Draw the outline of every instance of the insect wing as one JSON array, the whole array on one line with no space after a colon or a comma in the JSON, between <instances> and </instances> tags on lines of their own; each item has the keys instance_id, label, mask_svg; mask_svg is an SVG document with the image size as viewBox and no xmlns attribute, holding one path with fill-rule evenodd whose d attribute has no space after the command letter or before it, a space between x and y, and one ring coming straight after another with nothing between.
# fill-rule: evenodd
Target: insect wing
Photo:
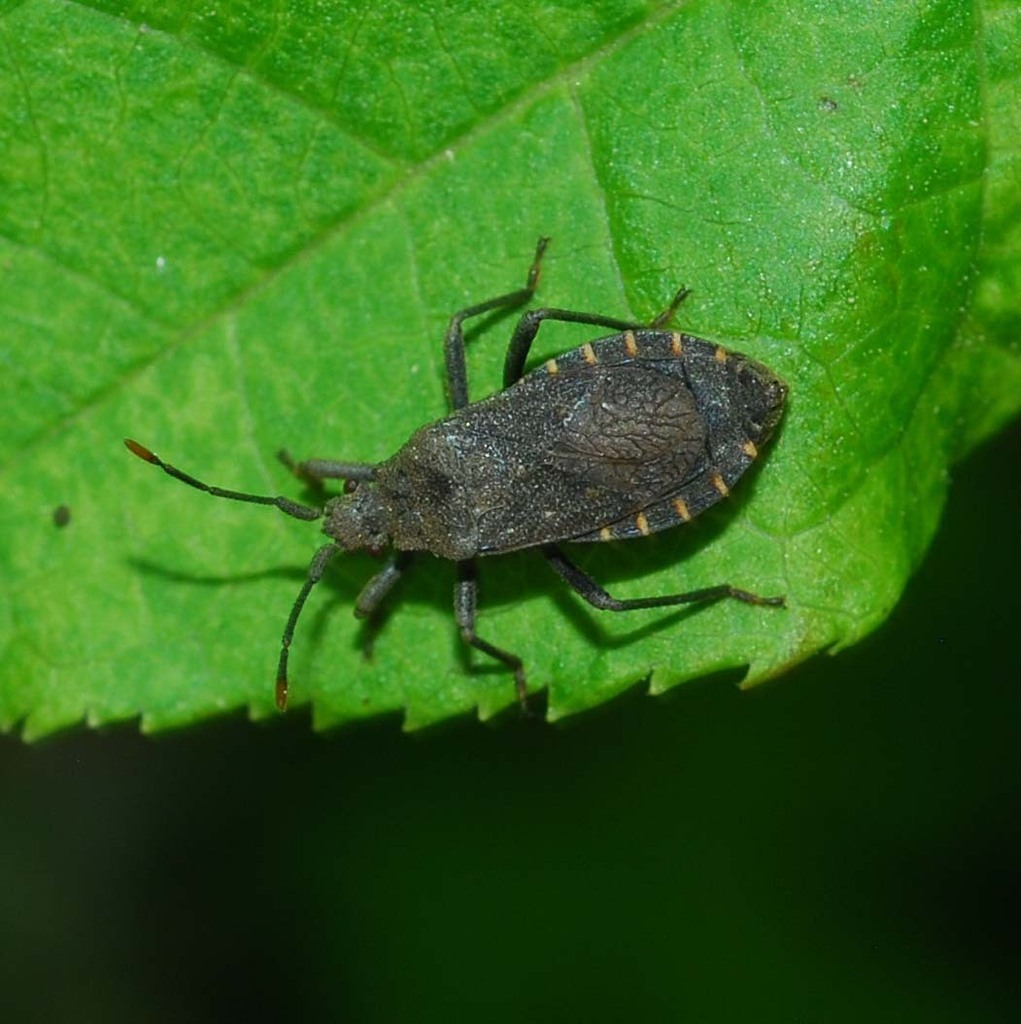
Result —
<instances>
[{"instance_id":1,"label":"insect wing","mask_svg":"<svg viewBox=\"0 0 1021 1024\"><path fill-rule=\"evenodd\" d=\"M475 405L453 418L463 436L475 438L475 446L465 445L463 467L473 478L468 492L474 494L480 552L506 551L572 538L633 513L675 489L705 453L706 429L694 399L677 364L634 361L614 366L572 366L554 373L539 369L507 391Z\"/></svg>"}]
</instances>

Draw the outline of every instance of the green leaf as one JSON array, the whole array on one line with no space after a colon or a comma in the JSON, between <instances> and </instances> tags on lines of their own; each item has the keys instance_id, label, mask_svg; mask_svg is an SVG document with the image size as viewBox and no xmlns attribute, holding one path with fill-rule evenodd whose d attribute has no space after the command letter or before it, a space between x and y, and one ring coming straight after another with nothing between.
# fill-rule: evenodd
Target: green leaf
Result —
<instances>
[{"instance_id":1,"label":"green leaf","mask_svg":"<svg viewBox=\"0 0 1021 1024\"><path fill-rule=\"evenodd\" d=\"M578 559L617 596L656 595L725 581L789 600L786 612L724 602L705 610L599 615L580 605L529 552L482 562L480 635L523 656L533 688L548 688L552 718L586 709L647 678L657 693L687 679L748 666L746 685L860 638L882 622L927 548L946 496L948 468L1021 405L1018 49L1021 26L1016 5L899 2L881 5L590 3L266 5L102 2L86 7L35 1L0 4L0 296L3 336L0 538L0 724L36 737L84 719L94 725L139 715L150 730L241 707L270 716L278 637L319 537L316 527L191 491L127 456L120 439L132 435L181 468L224 487L302 497L274 451L375 462L391 454L416 426L445 412L441 341L451 311L521 285L537 235L552 235L539 298L549 304L647 320L683 281L694 289L681 317L685 329L755 355L787 379L792 395L782 432L757 473L700 523L646 540L582 550ZM349 606L378 563L362 554L339 558L309 604L292 647L292 706L311 705L320 727L395 710L414 728L474 709L486 717L515 701L509 673L461 645L450 611L451 565L424 557L399 591L369 661ZM489 325L468 353L474 394L497 389L509 321ZM554 324L539 335L537 359L578 344L587 334ZM69 506L70 524L54 526L56 506Z\"/></svg>"}]
</instances>

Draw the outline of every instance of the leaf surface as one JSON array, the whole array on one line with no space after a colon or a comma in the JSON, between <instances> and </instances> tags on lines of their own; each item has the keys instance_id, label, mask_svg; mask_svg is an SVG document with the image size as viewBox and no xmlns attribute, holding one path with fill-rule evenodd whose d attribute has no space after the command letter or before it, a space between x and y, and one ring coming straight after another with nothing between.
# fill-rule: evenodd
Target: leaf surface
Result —
<instances>
[{"instance_id":1,"label":"leaf surface","mask_svg":"<svg viewBox=\"0 0 1021 1024\"><path fill-rule=\"evenodd\" d=\"M1017 7L944 2L829 11L796 2L751 5L634 3L265 5L101 2L82 7L32 0L0 6L0 303L3 307L0 544L0 724L36 737L84 719L94 725L140 715L147 730L182 724L234 708L273 714L273 671L282 627L320 537L316 528L259 508L208 499L129 458L120 439L132 435L184 470L226 488L304 497L273 452L375 462L390 455L418 425L445 413L441 337L452 311L521 285L537 235L553 236L538 297L544 304L649 320L685 282L684 329L754 355L787 379L792 391L783 430L757 472L698 524L639 542L585 548L577 558L618 597L654 595L724 582L788 598L785 612L724 602L708 609L598 616L561 588L532 552L482 562L479 635L524 657L533 689L548 689L551 718L587 709L647 678L654 693L701 675L746 667L750 686L813 654L849 645L883 622L930 542L946 496L949 466L1016 412L1021 399L1017 295L1021 293ZM369 659L350 605L378 564L361 553L338 558L302 618L292 653L292 706L311 705L320 727L393 711L415 728L475 709L485 718L514 703L513 682L503 668L463 649L450 610L453 566L425 557L402 585ZM488 324L468 352L473 394L497 389L510 320ZM575 346L592 334L555 324L539 334L536 359ZM52 521L57 505L71 509L67 527Z\"/></svg>"}]
</instances>

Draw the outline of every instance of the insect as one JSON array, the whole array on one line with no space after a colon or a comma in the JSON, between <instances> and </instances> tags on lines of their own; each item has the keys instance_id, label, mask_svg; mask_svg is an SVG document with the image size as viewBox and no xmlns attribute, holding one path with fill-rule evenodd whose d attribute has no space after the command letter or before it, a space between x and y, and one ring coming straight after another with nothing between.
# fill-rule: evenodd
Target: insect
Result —
<instances>
[{"instance_id":1,"label":"insect","mask_svg":"<svg viewBox=\"0 0 1021 1024\"><path fill-rule=\"evenodd\" d=\"M283 452L279 455L298 477L317 485L330 478L344 481L344 491L317 508L280 496L255 495L209 485L169 464L135 440L124 441L130 452L184 483L217 497L275 507L288 516L309 521L322 519L330 542L317 550L283 631L276 683L276 705L283 711L288 699L288 654L298 620L309 594L336 553L361 549L392 552L384 567L365 584L354 605L357 618L372 616L420 552L456 562L454 613L463 641L512 670L519 700L526 710L527 682L522 658L477 634L476 558L537 547L555 573L594 608L616 612L736 599L750 604L783 606L784 597L764 597L724 584L673 595L617 600L564 554L559 544L639 538L689 520L726 496L772 434L782 415L788 387L763 364L703 340L666 328L688 291L681 288L668 308L648 325L566 309L542 308L525 311L511 336L504 363L504 390L472 404L469 400L463 322L491 311L521 306L533 298L548 238L540 238L524 287L459 311L452 316L443 343L452 411L447 417L421 427L389 460L375 464L315 458L295 463ZM548 320L607 328L616 332L553 358L525 375L525 362L541 324Z\"/></svg>"}]
</instances>

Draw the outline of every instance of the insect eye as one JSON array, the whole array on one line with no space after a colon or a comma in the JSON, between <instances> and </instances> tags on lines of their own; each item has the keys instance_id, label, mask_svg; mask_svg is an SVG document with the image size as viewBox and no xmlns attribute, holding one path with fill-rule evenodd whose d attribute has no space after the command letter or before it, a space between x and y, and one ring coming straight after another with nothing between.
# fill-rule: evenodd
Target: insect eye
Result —
<instances>
[{"instance_id":1,"label":"insect eye","mask_svg":"<svg viewBox=\"0 0 1021 1024\"><path fill-rule=\"evenodd\" d=\"M359 481L352 479L345 479L343 485L343 494L352 494L359 488Z\"/></svg>"}]
</instances>

